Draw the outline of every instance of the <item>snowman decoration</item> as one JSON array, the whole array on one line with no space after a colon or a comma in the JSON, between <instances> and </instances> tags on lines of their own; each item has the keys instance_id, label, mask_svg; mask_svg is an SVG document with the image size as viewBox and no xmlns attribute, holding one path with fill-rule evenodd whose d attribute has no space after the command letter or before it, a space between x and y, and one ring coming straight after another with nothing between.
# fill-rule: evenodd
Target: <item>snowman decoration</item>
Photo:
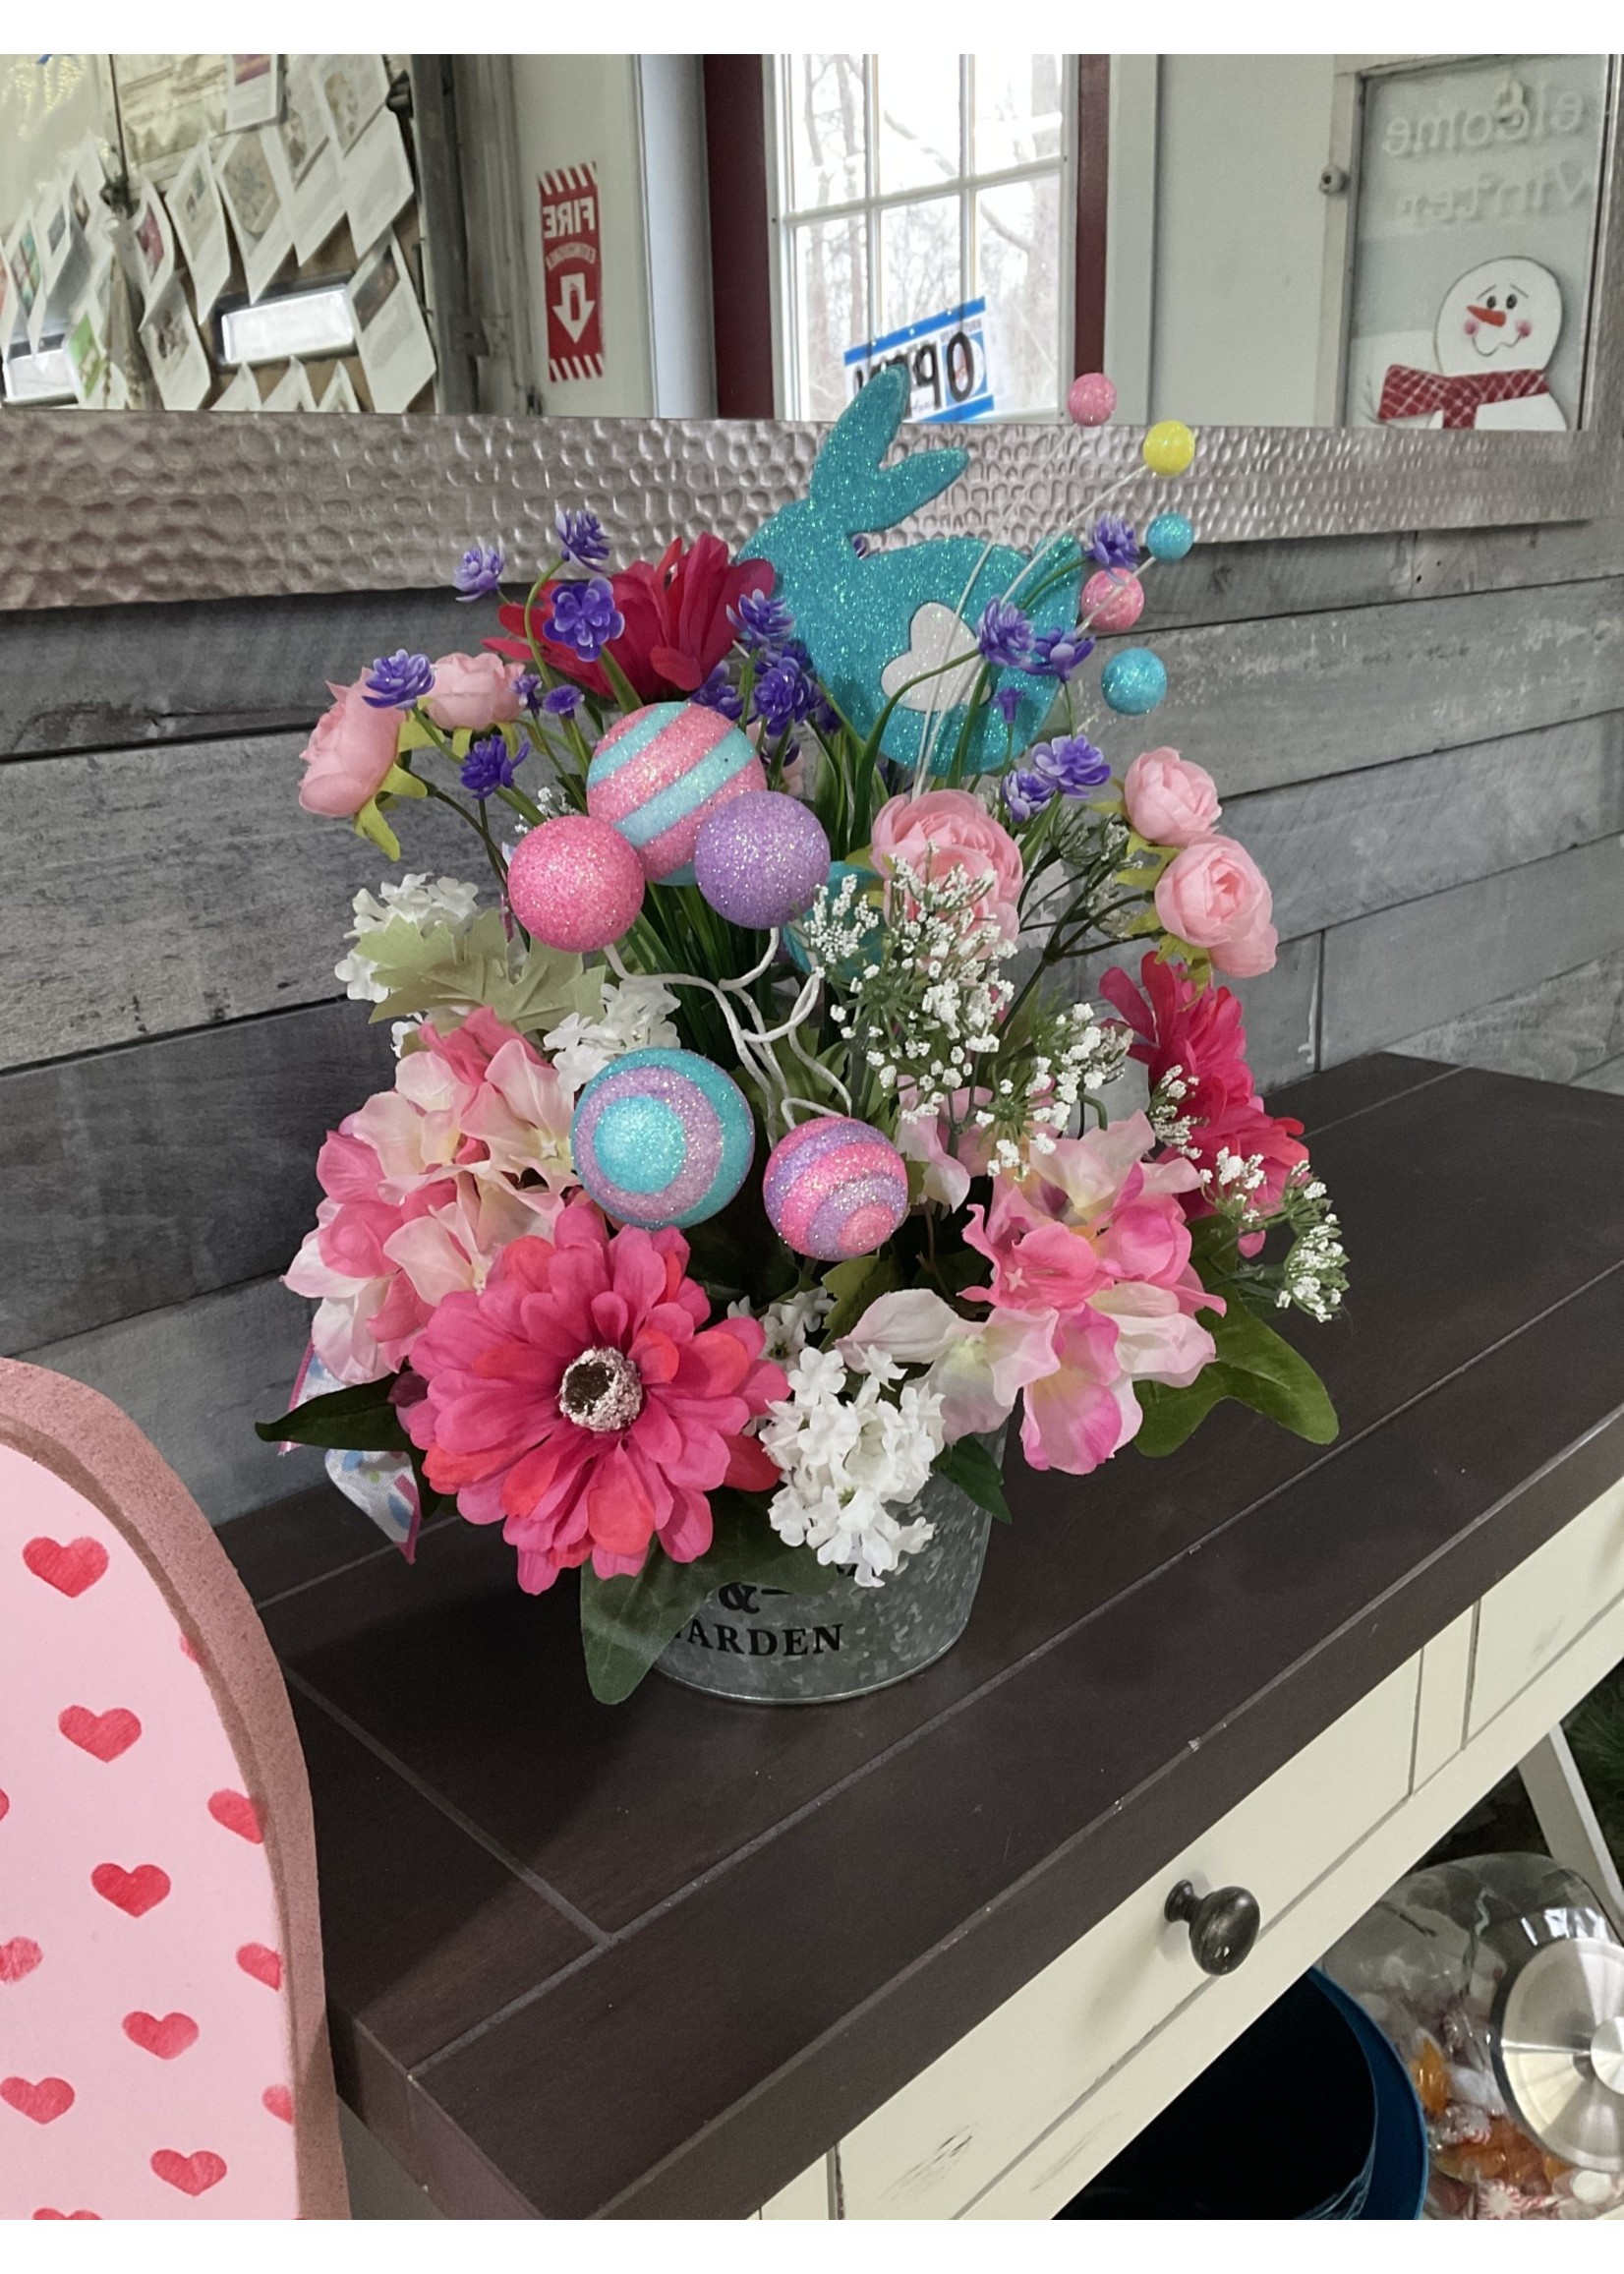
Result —
<instances>
[{"instance_id":1,"label":"snowman decoration","mask_svg":"<svg viewBox=\"0 0 1624 2274\"><path fill-rule=\"evenodd\" d=\"M1510 257L1481 263L1459 278L1444 299L1435 328L1436 372L1393 364L1385 372L1376 415L1379 421L1457 430L1565 430L1568 422L1547 383L1546 369L1556 348L1563 316L1561 286L1548 268L1529 259Z\"/></svg>"}]
</instances>

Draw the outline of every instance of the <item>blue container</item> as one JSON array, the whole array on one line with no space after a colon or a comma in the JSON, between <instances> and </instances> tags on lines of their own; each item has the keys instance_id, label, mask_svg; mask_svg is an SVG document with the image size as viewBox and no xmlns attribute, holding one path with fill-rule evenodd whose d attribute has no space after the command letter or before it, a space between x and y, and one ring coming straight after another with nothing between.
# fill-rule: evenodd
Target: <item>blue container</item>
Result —
<instances>
[{"instance_id":1,"label":"blue container","mask_svg":"<svg viewBox=\"0 0 1624 2274\"><path fill-rule=\"evenodd\" d=\"M1427 2144L1421 2109L1397 2052L1352 1999L1316 1970L1297 1982L1057 2215L1084 2219L1420 2219L1427 2179Z\"/></svg>"}]
</instances>

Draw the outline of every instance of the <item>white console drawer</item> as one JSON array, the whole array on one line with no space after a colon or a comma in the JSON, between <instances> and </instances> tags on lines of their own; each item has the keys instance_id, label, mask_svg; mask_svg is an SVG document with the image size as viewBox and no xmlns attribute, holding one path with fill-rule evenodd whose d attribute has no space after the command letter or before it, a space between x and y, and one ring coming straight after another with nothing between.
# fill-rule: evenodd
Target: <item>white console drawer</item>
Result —
<instances>
[{"instance_id":1,"label":"white console drawer","mask_svg":"<svg viewBox=\"0 0 1624 2274\"><path fill-rule=\"evenodd\" d=\"M1072 1948L841 2142L840 2156L846 2218L951 2218L1167 2017L1211 1985L1194 1964L1186 1928L1165 1923L1162 1906L1173 1883L1188 1876L1200 1892L1235 1883L1253 1891L1267 1922L1353 1848L1409 1791L1421 1661L1411 1660L1163 1868Z\"/></svg>"},{"instance_id":2,"label":"white console drawer","mask_svg":"<svg viewBox=\"0 0 1624 2274\"><path fill-rule=\"evenodd\" d=\"M1468 1736L1476 1735L1537 1675L1550 1665L1624 1593L1624 1480L1619 1481L1483 1597L1479 1603L1468 1722Z\"/></svg>"}]
</instances>

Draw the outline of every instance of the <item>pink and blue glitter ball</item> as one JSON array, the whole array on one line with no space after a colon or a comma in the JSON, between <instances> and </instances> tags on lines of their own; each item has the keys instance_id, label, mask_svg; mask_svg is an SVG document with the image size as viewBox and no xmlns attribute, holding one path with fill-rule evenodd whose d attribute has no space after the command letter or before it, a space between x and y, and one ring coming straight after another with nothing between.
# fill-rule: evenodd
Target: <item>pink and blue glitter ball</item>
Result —
<instances>
[{"instance_id":1,"label":"pink and blue glitter ball","mask_svg":"<svg viewBox=\"0 0 1624 2274\"><path fill-rule=\"evenodd\" d=\"M734 798L707 816L698 833L693 859L696 882L707 903L727 920L749 930L781 928L809 909L831 871L831 849L826 832L810 808L784 792L768 790Z\"/></svg>"},{"instance_id":2,"label":"pink and blue glitter ball","mask_svg":"<svg viewBox=\"0 0 1624 2274\"><path fill-rule=\"evenodd\" d=\"M764 1175L764 1202L774 1228L793 1252L821 1260L841 1260L878 1250L908 1212L907 1168L899 1152L877 1128L850 1118L818 1117L795 1127L772 1149Z\"/></svg>"},{"instance_id":3,"label":"pink and blue glitter ball","mask_svg":"<svg viewBox=\"0 0 1624 2274\"><path fill-rule=\"evenodd\" d=\"M638 854L612 825L584 814L567 814L544 822L522 838L508 866L507 893L513 912L535 940L565 953L586 954L617 941L638 917L646 888Z\"/></svg>"},{"instance_id":4,"label":"pink and blue glitter ball","mask_svg":"<svg viewBox=\"0 0 1624 2274\"><path fill-rule=\"evenodd\" d=\"M702 823L725 802L746 792L765 790L766 778L752 743L724 715L703 704L673 701L643 707L614 724L598 744L588 772L587 802L590 815L613 825L636 849L646 877L655 882L691 883L695 844Z\"/></svg>"},{"instance_id":5,"label":"pink and blue glitter ball","mask_svg":"<svg viewBox=\"0 0 1624 2274\"><path fill-rule=\"evenodd\" d=\"M719 1212L740 1189L754 1155L754 1127L748 1102L733 1079L711 1060L681 1049L648 1048L627 1053L595 1075L579 1094L572 1123L571 1143L575 1171L589 1195L617 1220L649 1229L695 1224Z\"/></svg>"}]
</instances>

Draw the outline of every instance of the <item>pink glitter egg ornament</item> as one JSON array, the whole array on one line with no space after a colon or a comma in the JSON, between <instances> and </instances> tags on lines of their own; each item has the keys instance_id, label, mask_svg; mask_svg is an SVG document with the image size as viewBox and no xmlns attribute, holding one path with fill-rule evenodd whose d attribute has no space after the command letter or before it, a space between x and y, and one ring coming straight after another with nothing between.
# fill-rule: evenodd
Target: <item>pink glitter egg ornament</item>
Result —
<instances>
[{"instance_id":1,"label":"pink glitter egg ornament","mask_svg":"<svg viewBox=\"0 0 1624 2274\"><path fill-rule=\"evenodd\" d=\"M708 904L729 921L746 929L779 929L806 911L829 877L832 856L827 833L810 808L784 792L768 790L734 798L708 815L700 827L693 857L696 882Z\"/></svg>"},{"instance_id":2,"label":"pink glitter egg ornament","mask_svg":"<svg viewBox=\"0 0 1624 2274\"><path fill-rule=\"evenodd\" d=\"M1074 424L1084 427L1098 427L1108 422L1116 410L1117 394L1113 381L1101 372L1080 375L1072 382L1067 399L1068 414Z\"/></svg>"},{"instance_id":3,"label":"pink glitter egg ornament","mask_svg":"<svg viewBox=\"0 0 1624 2274\"><path fill-rule=\"evenodd\" d=\"M728 799L766 788L766 776L750 740L717 711L693 702L668 701L640 708L612 726L598 744L588 771L587 805L592 817L613 825L636 850L646 877L654 882L692 883L694 846L703 822Z\"/></svg>"},{"instance_id":4,"label":"pink glitter egg ornament","mask_svg":"<svg viewBox=\"0 0 1624 2274\"><path fill-rule=\"evenodd\" d=\"M534 939L552 949L578 954L598 950L620 938L636 919L644 901L645 879L637 852L611 824L581 814L570 814L541 823L522 839L508 867L508 898L514 913Z\"/></svg>"},{"instance_id":5,"label":"pink glitter egg ornament","mask_svg":"<svg viewBox=\"0 0 1624 2274\"><path fill-rule=\"evenodd\" d=\"M793 1252L821 1260L838 1261L876 1251L904 1219L908 1209L907 1168L896 1147L873 1126L851 1119L819 1116L792 1129L772 1150L764 1171L763 1197L772 1226Z\"/></svg>"},{"instance_id":6,"label":"pink glitter egg ornament","mask_svg":"<svg viewBox=\"0 0 1624 2274\"><path fill-rule=\"evenodd\" d=\"M1142 612L1145 597L1140 579L1130 571L1103 569L1089 577L1082 591L1081 606L1083 618L1095 630L1106 633L1126 632L1133 627Z\"/></svg>"}]
</instances>

